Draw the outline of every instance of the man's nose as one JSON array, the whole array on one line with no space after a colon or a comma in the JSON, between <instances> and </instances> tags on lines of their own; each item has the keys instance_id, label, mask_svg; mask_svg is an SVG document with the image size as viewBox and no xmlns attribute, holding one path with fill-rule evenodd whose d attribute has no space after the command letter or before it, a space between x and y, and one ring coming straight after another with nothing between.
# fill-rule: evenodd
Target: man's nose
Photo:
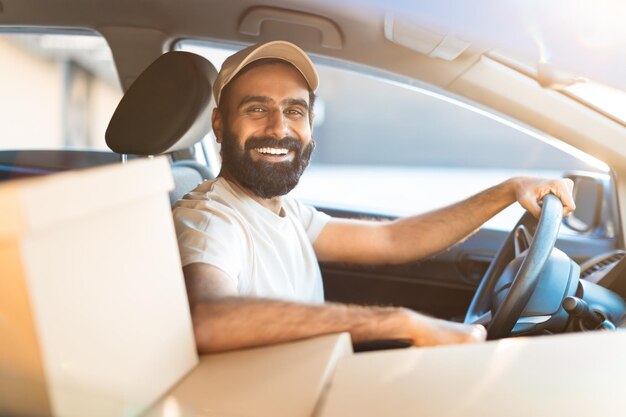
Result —
<instances>
[{"instance_id":1,"label":"man's nose","mask_svg":"<svg viewBox=\"0 0 626 417\"><path fill-rule=\"evenodd\" d=\"M289 136L290 132L288 121L282 111L278 110L274 110L269 115L265 133L269 136L280 138L284 137Z\"/></svg>"}]
</instances>

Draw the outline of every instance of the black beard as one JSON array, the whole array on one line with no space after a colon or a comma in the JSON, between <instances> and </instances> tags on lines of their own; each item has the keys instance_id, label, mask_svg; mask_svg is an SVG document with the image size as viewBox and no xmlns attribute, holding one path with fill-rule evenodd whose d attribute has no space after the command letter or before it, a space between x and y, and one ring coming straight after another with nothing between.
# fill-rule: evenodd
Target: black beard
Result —
<instances>
[{"instance_id":1,"label":"black beard","mask_svg":"<svg viewBox=\"0 0 626 417\"><path fill-rule=\"evenodd\" d=\"M280 139L269 137L252 137L245 142L244 149L240 149L234 136L229 132L225 132L221 145L222 167L222 172L230 175L240 184L248 189L261 198L268 199L287 194L297 185L302 174L308 165L315 146L314 139L304 148L301 141L293 137L287 137ZM271 162L260 160L254 160L251 155L254 149L263 147L285 148L295 153L293 160L284 162Z\"/></svg>"}]
</instances>

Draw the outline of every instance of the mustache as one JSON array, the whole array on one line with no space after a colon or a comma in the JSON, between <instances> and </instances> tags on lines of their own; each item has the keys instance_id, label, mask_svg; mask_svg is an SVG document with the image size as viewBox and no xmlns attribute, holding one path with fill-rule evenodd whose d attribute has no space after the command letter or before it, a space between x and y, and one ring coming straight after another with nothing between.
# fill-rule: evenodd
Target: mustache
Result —
<instances>
[{"instance_id":1,"label":"mustache","mask_svg":"<svg viewBox=\"0 0 626 417\"><path fill-rule=\"evenodd\" d=\"M247 140L245 144L244 149L248 151L258 148L267 147L278 148L282 148L294 151L297 153L300 153L302 149L302 142L294 137L289 136L278 139L273 137L265 136L254 136Z\"/></svg>"}]
</instances>

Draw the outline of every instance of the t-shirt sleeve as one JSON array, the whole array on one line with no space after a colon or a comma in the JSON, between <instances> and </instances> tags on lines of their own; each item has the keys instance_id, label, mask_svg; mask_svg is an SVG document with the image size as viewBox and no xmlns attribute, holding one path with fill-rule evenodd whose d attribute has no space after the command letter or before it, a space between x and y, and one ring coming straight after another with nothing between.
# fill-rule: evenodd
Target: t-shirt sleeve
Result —
<instances>
[{"instance_id":1,"label":"t-shirt sleeve","mask_svg":"<svg viewBox=\"0 0 626 417\"><path fill-rule=\"evenodd\" d=\"M203 208L179 207L174 208L173 214L182 266L194 263L204 263L212 265L222 270L238 284L245 254L244 236L242 230L234 219L218 211Z\"/></svg>"},{"instance_id":2,"label":"t-shirt sleeve","mask_svg":"<svg viewBox=\"0 0 626 417\"><path fill-rule=\"evenodd\" d=\"M310 242L314 242L328 222L331 218L331 216L319 211L313 207L294 200L297 207L297 211L301 222L306 232Z\"/></svg>"}]
</instances>

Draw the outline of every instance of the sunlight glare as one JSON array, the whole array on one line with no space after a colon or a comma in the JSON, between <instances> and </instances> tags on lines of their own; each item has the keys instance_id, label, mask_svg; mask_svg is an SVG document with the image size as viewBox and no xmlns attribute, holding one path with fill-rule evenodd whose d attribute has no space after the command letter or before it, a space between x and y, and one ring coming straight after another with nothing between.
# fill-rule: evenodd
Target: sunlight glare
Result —
<instances>
[{"instance_id":1,"label":"sunlight glare","mask_svg":"<svg viewBox=\"0 0 626 417\"><path fill-rule=\"evenodd\" d=\"M168 396L165 400L163 408L163 417L181 417L182 413L178 402L176 398L172 396Z\"/></svg>"},{"instance_id":2,"label":"sunlight glare","mask_svg":"<svg viewBox=\"0 0 626 417\"><path fill-rule=\"evenodd\" d=\"M626 124L626 92L593 82L572 85L566 88L566 90L580 99L618 119L622 122Z\"/></svg>"}]
</instances>

